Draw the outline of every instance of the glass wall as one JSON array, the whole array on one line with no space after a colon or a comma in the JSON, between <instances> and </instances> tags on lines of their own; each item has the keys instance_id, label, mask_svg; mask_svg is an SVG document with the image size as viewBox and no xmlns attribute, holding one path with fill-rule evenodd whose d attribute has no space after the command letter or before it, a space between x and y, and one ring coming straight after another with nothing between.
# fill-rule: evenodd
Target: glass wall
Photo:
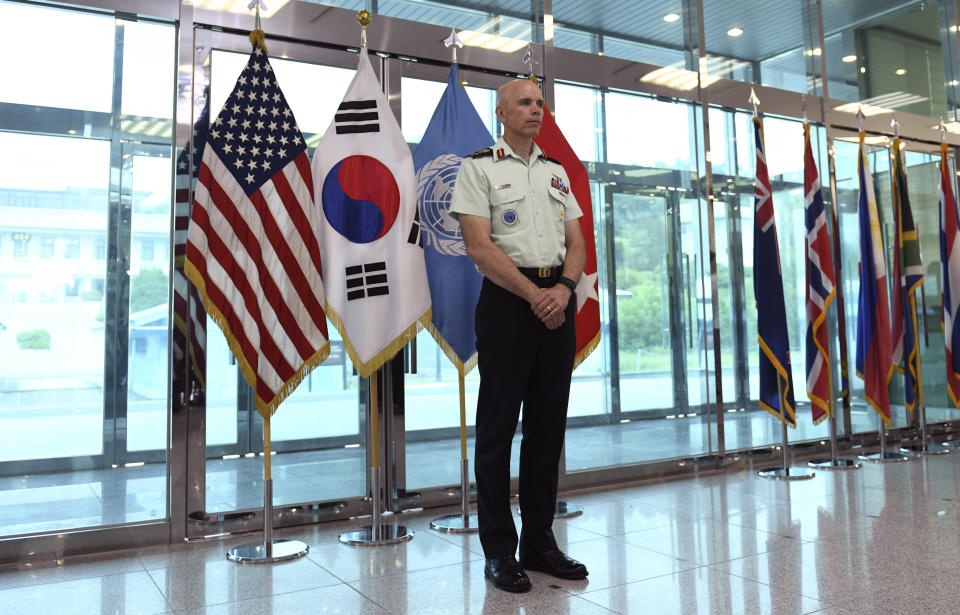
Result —
<instances>
[{"instance_id":1,"label":"glass wall","mask_svg":"<svg viewBox=\"0 0 960 615\"><path fill-rule=\"evenodd\" d=\"M284 402L282 409L271 418L272 450L279 456L274 463L283 468L274 489L274 505L282 505L363 495L364 445L366 435L360 409L360 382L352 370L337 329L330 325L328 329L332 352L325 362L313 370ZM206 494L207 512L259 508L263 502L263 419L254 408L252 391L242 377L219 328L208 319L207 402L208 406ZM272 68L308 145L308 153L311 157L355 73L356 54L342 53L337 60L345 66L331 66L310 62L271 57ZM245 39L224 36L215 42L210 61L210 121L214 121L246 63L249 54L229 50L250 46Z\"/></svg>"},{"instance_id":2,"label":"glass wall","mask_svg":"<svg viewBox=\"0 0 960 615\"><path fill-rule=\"evenodd\" d=\"M8 30L7 40L22 56L0 67L0 155L0 357L0 536L167 518L166 466L168 402L168 307L170 254L171 154L175 30L170 24L117 20L109 16L0 1L0 20Z\"/></svg>"},{"instance_id":3,"label":"glass wall","mask_svg":"<svg viewBox=\"0 0 960 615\"><path fill-rule=\"evenodd\" d=\"M758 408L757 336L753 289L754 132L746 102L725 100L730 91L760 90L780 247L799 428L791 440L822 439L828 426L811 426L805 392L804 215L801 94L817 109L814 146L828 208L832 207L827 150L833 148L840 248L854 434L876 430L876 416L864 406L862 381L853 375L858 293L857 150L853 114L862 107L868 119L870 160L889 256L892 245L888 116L896 110L907 136L906 161L927 276L922 297L921 343L930 420L955 418L945 407L935 186L938 157L931 126L952 111L959 77L952 3L944 1L798 2L772 13L766 3L716 1L604 5L554 0L552 29L535 2L325 1L335 13L369 7L389 30L423 36L415 57L384 48L374 62L412 150L418 145L444 85L449 51L440 43L452 25L471 44L487 48L462 74L469 96L493 136L498 135L494 92L531 41L540 58L558 123L589 174L598 264L602 336L599 346L574 373L563 477L566 486L610 479L609 468L764 446L780 441L778 422ZM223 31L219 10L194 4L205 19L178 46L174 24L82 10L0 0L0 21L23 58L0 67L0 186L0 533L4 535L167 518L166 461L172 422L171 374L184 366L170 345L172 229L177 223L173 150L175 96L192 86L198 111L207 101L215 118L246 59L247 38ZM276 506L349 499L359 512L366 489L366 383L355 376L335 329L330 327L332 352L284 404L273 420ZM459 479L457 375L430 335L423 332L401 357L406 371L392 393L404 396L390 420L401 431L390 444L394 487L423 488L426 506L439 502ZM262 502L262 420L217 326L206 321L203 402L190 408L206 432L202 458L206 513L258 508ZM313 154L355 70L356 53L329 42L323 28L282 21L288 2L264 26L279 50L271 61ZM696 80L670 90L643 80L649 66L679 69ZM898 404L903 387L896 376L891 386L896 427L912 421ZM823 61L831 98L842 103L819 117ZM718 358L726 440L719 441L716 401ZM467 422L472 425L478 373L467 376ZM692 72L703 21L705 71ZM619 468L621 475L643 476L645 468ZM716 271L710 271L711 235L716 246ZM703 90L715 105L704 118ZM733 80L713 90L715 76Z\"/></svg>"},{"instance_id":4,"label":"glass wall","mask_svg":"<svg viewBox=\"0 0 960 615\"><path fill-rule=\"evenodd\" d=\"M688 2L662 2L641 4L626 2L600 6L573 0L554 0L554 45L561 48L593 54L609 56L662 66L689 69L689 50L691 46L685 35L688 31L685 20L696 19L684 10Z\"/></svg>"},{"instance_id":5,"label":"glass wall","mask_svg":"<svg viewBox=\"0 0 960 615\"><path fill-rule=\"evenodd\" d=\"M933 117L944 115L947 109L947 87L955 88L957 76L946 73L946 66L955 66L957 59L955 47L950 55L945 56L944 40L949 41L948 30L944 18L947 11L952 12L952 3L886 0L877 2L845 4L826 4L823 8L824 33L829 92L831 98L864 103L867 115L903 111ZM849 112L855 114L857 109L849 106Z\"/></svg>"}]
</instances>

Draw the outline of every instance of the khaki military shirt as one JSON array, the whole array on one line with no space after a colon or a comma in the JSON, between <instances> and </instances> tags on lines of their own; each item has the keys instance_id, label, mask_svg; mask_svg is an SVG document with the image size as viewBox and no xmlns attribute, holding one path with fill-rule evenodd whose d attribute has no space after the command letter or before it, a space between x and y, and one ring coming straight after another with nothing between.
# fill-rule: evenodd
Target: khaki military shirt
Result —
<instances>
[{"instance_id":1,"label":"khaki military shirt","mask_svg":"<svg viewBox=\"0 0 960 615\"><path fill-rule=\"evenodd\" d=\"M582 217L582 212L570 188L570 182L560 163L545 156L538 146L534 143L529 165L517 155L502 138L491 148L479 151L464 158L455 186L450 212L451 217L458 219L459 214L468 214L488 218L491 224L491 240L519 267L541 267L562 265L566 252L564 222Z\"/></svg>"}]
</instances>

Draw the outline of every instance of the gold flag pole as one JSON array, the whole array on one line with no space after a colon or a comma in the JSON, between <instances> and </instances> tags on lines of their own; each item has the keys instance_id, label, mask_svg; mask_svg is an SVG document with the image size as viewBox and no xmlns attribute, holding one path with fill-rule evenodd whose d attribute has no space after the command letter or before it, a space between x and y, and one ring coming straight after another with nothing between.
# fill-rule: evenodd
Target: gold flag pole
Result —
<instances>
[{"instance_id":1,"label":"gold flag pole","mask_svg":"<svg viewBox=\"0 0 960 615\"><path fill-rule=\"evenodd\" d=\"M461 479L460 483L461 509L460 514L445 515L432 520L430 524L431 529L447 533L473 533L478 532L478 518L476 514L471 515L469 510L470 488L469 464L467 446L467 435L465 393L465 380L464 367L462 363L458 368L461 461ZM443 41L445 46L451 49L452 56L451 63L457 64L457 49L464 46L456 32L456 28L452 28L449 37Z\"/></svg>"},{"instance_id":2,"label":"gold flag pole","mask_svg":"<svg viewBox=\"0 0 960 615\"><path fill-rule=\"evenodd\" d=\"M237 546L228 550L226 559L239 563L273 563L300 558L308 553L309 547L304 542L293 540L273 540L271 435L270 431L271 419L270 413L266 412L263 417L264 463L263 541L258 543L250 543ZM247 9L255 11L254 29L249 36L252 47L265 55L267 51L264 33L261 22L261 8L265 11L269 10L263 0L252 0Z\"/></svg>"},{"instance_id":3,"label":"gold flag pole","mask_svg":"<svg viewBox=\"0 0 960 615\"><path fill-rule=\"evenodd\" d=\"M462 365L458 370L460 422L461 464L461 479L460 483L461 509L460 514L445 515L432 520L430 524L431 529L447 533L474 533L479 531L477 514L470 514L469 508L470 492L470 485L469 464L467 448L467 437L465 391L465 377Z\"/></svg>"},{"instance_id":4,"label":"gold flag pole","mask_svg":"<svg viewBox=\"0 0 960 615\"><path fill-rule=\"evenodd\" d=\"M369 413L370 426L367 447L370 452L371 464L369 470L369 480L372 512L370 525L340 534L339 541L350 546L378 546L398 543L412 539L413 531L397 523L381 524L382 517L380 450L381 439L380 434L378 381L379 373L383 373L385 382L389 376L389 371L382 367L368 377L370 394ZM372 14L366 10L362 10L357 13L357 20L361 29L361 39L360 54L367 54L367 27L372 21ZM384 385L385 391L390 389Z\"/></svg>"}]
</instances>

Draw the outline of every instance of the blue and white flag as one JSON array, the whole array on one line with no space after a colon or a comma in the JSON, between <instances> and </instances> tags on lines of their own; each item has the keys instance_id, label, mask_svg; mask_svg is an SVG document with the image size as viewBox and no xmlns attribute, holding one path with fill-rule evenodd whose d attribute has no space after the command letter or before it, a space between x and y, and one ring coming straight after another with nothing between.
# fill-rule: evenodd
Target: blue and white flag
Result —
<instances>
[{"instance_id":1,"label":"blue and white flag","mask_svg":"<svg viewBox=\"0 0 960 615\"><path fill-rule=\"evenodd\" d=\"M462 375L468 372L476 365L476 338L474 326L474 312L483 279L467 255L459 223L448 215L455 184L463 157L473 152L492 146L494 142L460 82L457 64L451 66L447 85L423 137L413 156L417 185L417 196L424 250L433 314L429 329L438 344Z\"/></svg>"}]
</instances>

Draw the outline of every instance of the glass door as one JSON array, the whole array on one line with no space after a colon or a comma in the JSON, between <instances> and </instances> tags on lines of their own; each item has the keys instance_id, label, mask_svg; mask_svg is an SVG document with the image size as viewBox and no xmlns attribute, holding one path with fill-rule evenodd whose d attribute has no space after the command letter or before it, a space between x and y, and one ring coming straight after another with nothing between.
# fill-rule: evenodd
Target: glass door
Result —
<instances>
[{"instance_id":1,"label":"glass door","mask_svg":"<svg viewBox=\"0 0 960 615\"><path fill-rule=\"evenodd\" d=\"M0 267L0 536L166 519L167 515L166 461L168 405L167 311L170 229L170 140L172 135L174 26L36 5L0 2L0 21L11 27L11 44L23 52L23 60L10 65L0 103Z\"/></svg>"},{"instance_id":2,"label":"glass door","mask_svg":"<svg viewBox=\"0 0 960 615\"><path fill-rule=\"evenodd\" d=\"M359 400L366 393L354 372L335 327L327 323L332 352L325 362L313 370L271 418L275 506L360 496L366 492L364 415ZM228 348L221 330L208 317L206 323L206 513L262 508L263 501L263 419L254 408L253 395ZM357 54L291 43L284 45L270 41L271 65L308 145L310 157L337 109L356 70ZM245 64L251 47L247 37L197 30L199 62L209 69L209 121L215 120ZM208 62L202 58L205 50L213 48Z\"/></svg>"}]
</instances>

